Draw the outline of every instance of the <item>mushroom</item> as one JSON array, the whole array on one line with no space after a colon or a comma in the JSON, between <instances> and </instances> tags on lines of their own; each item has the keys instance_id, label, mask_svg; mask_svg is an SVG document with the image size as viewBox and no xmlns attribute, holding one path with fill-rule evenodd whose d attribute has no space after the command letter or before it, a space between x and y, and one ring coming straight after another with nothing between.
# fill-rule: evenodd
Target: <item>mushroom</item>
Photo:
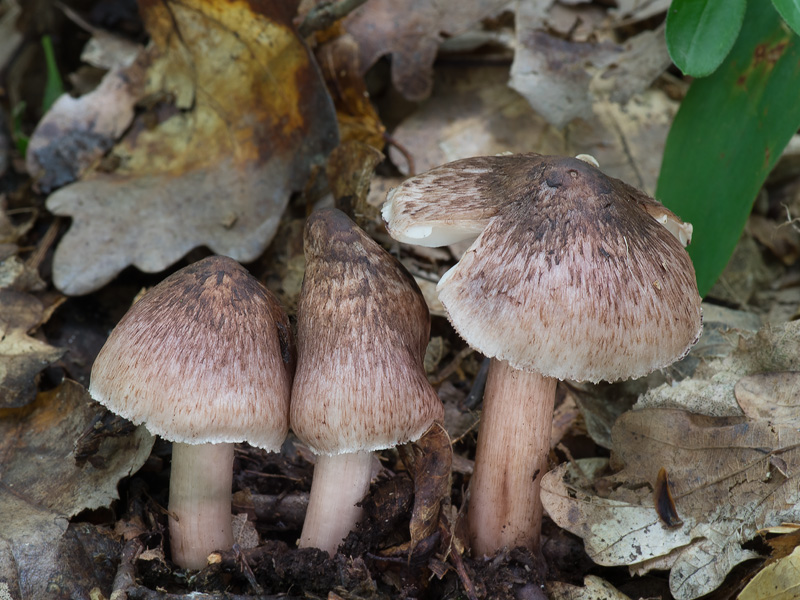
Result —
<instances>
[{"instance_id":1,"label":"mushroom","mask_svg":"<svg viewBox=\"0 0 800 600\"><path fill-rule=\"evenodd\" d=\"M270 451L278 451L287 434L289 401L294 355L288 318L275 297L234 260L224 257L210 257L181 269L151 289L133 305L112 332L93 364L89 391L92 397L109 409L173 443L169 501L170 542L174 562L184 568L201 569L212 551L232 547L231 501L234 442L245 441Z\"/></svg>"},{"instance_id":2,"label":"mushroom","mask_svg":"<svg viewBox=\"0 0 800 600\"><path fill-rule=\"evenodd\" d=\"M345 214L335 209L324 209L311 214L305 228L306 267L297 316L298 365L291 396L290 422L293 432L317 455L307 513L299 544L303 547L318 547L332 555L360 518L361 509L355 505L367 494L372 476L373 452L419 439L434 421L443 420L443 406L425 375L423 359L429 336L430 316L418 286L403 266L354 224Z\"/></svg>"},{"instance_id":3,"label":"mushroom","mask_svg":"<svg viewBox=\"0 0 800 600\"><path fill-rule=\"evenodd\" d=\"M461 241L478 229L480 234L458 263L442 276L436 290L456 331L473 347L492 359L485 392L468 513L472 551L484 555L520 545L533 549L538 546L542 510L538 487L546 469L556 381L562 379L598 382L640 377L682 358L701 335L702 315L693 266L679 239L690 236L691 228L658 202L619 180L609 177L582 159L527 154L464 159L409 179L389 194L383 213L390 234L401 241L421 244ZM461 213L459 203L469 207Z\"/></svg>"}]
</instances>

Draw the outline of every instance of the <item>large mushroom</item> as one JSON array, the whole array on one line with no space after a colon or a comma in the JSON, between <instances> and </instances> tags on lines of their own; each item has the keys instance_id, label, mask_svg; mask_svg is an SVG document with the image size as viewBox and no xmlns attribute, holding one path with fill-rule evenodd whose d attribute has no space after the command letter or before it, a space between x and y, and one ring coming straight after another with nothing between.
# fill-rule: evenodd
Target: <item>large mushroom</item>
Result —
<instances>
[{"instance_id":1,"label":"large mushroom","mask_svg":"<svg viewBox=\"0 0 800 600\"><path fill-rule=\"evenodd\" d=\"M300 541L302 547L318 547L332 555L360 518L361 509L355 505L367 494L373 471L373 452L416 440L435 422L443 419L443 406L424 374L423 359L429 336L430 316L418 286L402 265L355 225L344 213L331 208L312 213L305 228L306 267L297 316L298 365L292 391L290 419L293 432L317 455L308 508Z\"/></svg>"},{"instance_id":2,"label":"large mushroom","mask_svg":"<svg viewBox=\"0 0 800 600\"><path fill-rule=\"evenodd\" d=\"M468 515L473 551L481 555L516 546L537 547L541 524L540 481L546 470L556 380L611 381L639 377L682 358L698 339L703 323L693 266L682 244L691 234L691 228L654 199L619 180L607 176L586 160L528 154L467 159L448 164L410 179L391 192L383 211L390 235L403 242L430 245L463 241L479 234L461 260L440 279L437 292L455 329L470 345L492 359L484 399Z\"/></svg>"},{"instance_id":3,"label":"large mushroom","mask_svg":"<svg viewBox=\"0 0 800 600\"><path fill-rule=\"evenodd\" d=\"M288 431L288 413L294 352L288 318L275 297L234 260L224 257L210 257L181 269L151 289L127 313L111 333L93 365L89 390L93 398L114 412L173 442L169 502L170 543L173 561L183 568L200 569L212 551L231 547L233 543L231 520L231 501L234 442L247 442L270 451L278 451Z\"/></svg>"}]
</instances>

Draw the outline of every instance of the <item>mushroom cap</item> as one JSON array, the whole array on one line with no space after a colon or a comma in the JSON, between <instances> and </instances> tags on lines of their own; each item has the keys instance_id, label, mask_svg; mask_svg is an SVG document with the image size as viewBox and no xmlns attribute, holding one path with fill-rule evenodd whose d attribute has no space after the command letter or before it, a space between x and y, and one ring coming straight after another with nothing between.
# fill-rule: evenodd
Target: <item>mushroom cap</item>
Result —
<instances>
[{"instance_id":1,"label":"mushroom cap","mask_svg":"<svg viewBox=\"0 0 800 600\"><path fill-rule=\"evenodd\" d=\"M402 265L362 231L343 213L333 208L314 212L309 218L305 230L306 269L299 303L297 319L298 363L292 393L290 421L294 433L316 453L329 455L383 449L418 439L433 422L443 418L443 406L426 377L423 362L429 334L430 318L427 306L415 281Z\"/></svg>"},{"instance_id":2,"label":"mushroom cap","mask_svg":"<svg viewBox=\"0 0 800 600\"><path fill-rule=\"evenodd\" d=\"M541 169L555 161L572 159L530 153L466 158L442 165L408 179L388 192L386 201L382 209L382 217L391 236L400 242L423 246L443 246L477 238L490 220L508 205L525 200L537 184ZM685 246L691 241L692 225L684 222L664 205L621 180L609 178L626 191L644 210L665 227ZM578 155L575 160L580 160L596 167L596 160L588 155Z\"/></svg>"},{"instance_id":3,"label":"mushroom cap","mask_svg":"<svg viewBox=\"0 0 800 600\"><path fill-rule=\"evenodd\" d=\"M702 315L693 266L680 241L662 223L662 219L682 225L681 221L653 199L621 181L607 176L583 160L532 154L512 157L485 157L479 164L484 171L487 159L504 165L494 180L486 171L479 176L485 204L494 203L495 213L460 261L442 277L437 290L454 328L472 346L488 356L508 361L513 367L560 379L599 381L639 377L683 357L699 337L702 327ZM469 158L440 168L461 169L466 179L473 180ZM436 197L453 191L440 186ZM430 179L425 185L435 190Z\"/></svg>"},{"instance_id":4,"label":"mushroom cap","mask_svg":"<svg viewBox=\"0 0 800 600\"><path fill-rule=\"evenodd\" d=\"M133 305L112 332L93 364L89 392L93 398L114 412L170 441L191 444L237 442L245 441L271 451L278 451L288 431L288 413L294 352L288 318L276 298L240 265L230 258L215 255L185 267L158 284Z\"/></svg>"}]
</instances>

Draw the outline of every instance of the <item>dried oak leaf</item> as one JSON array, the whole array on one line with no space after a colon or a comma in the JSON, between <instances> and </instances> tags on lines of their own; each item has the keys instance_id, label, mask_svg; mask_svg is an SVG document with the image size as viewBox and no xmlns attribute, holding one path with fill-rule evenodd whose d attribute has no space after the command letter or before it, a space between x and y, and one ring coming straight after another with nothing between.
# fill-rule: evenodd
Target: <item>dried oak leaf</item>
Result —
<instances>
[{"instance_id":1,"label":"dried oak leaf","mask_svg":"<svg viewBox=\"0 0 800 600\"><path fill-rule=\"evenodd\" d=\"M61 358L65 350L51 346L28 335L28 331L40 325L44 314L43 305L37 298L21 291L8 288L0 290L0 408L6 408L23 406L32 401L36 392L36 375L49 365Z\"/></svg>"},{"instance_id":2,"label":"dried oak leaf","mask_svg":"<svg viewBox=\"0 0 800 600\"><path fill-rule=\"evenodd\" d=\"M793 600L800 597L800 546L797 546L790 555L768 565L751 580L738 596L737 600Z\"/></svg>"},{"instance_id":3,"label":"dried oak leaf","mask_svg":"<svg viewBox=\"0 0 800 600\"><path fill-rule=\"evenodd\" d=\"M67 380L56 389L39 394L33 404L20 409L0 409L0 508L3 518L0 530L0 582L14 582L9 586L18 592L14 597L19 600L59 597L89 597L89 591L79 583L87 578L66 559L75 548L66 535L70 518L86 509L90 510L105 506L118 497L117 484L121 478L138 469L149 455L154 439L140 426L133 435L106 439L99 447L97 467L88 462L79 468L74 462L73 444L103 409L90 399L85 389L75 382ZM109 560L100 553L83 565L89 570L93 560Z\"/></svg>"},{"instance_id":4,"label":"dried oak leaf","mask_svg":"<svg viewBox=\"0 0 800 600\"><path fill-rule=\"evenodd\" d=\"M440 42L446 37L463 33L486 17L503 9L509 2L501 0L472 0L466 3L455 0L438 1L428 0L372 0L353 11L344 21L345 30L354 37L359 46L362 72L366 72L382 56L391 55L393 83L403 96L412 101L421 101L429 96L432 88L432 68Z\"/></svg>"},{"instance_id":5,"label":"dried oak leaf","mask_svg":"<svg viewBox=\"0 0 800 600\"><path fill-rule=\"evenodd\" d=\"M650 409L629 412L618 418L612 433L613 446L610 467L616 471L613 475L595 478L587 490L586 475L565 463L544 477L542 484L542 501L549 515L560 526L583 538L588 555L600 565L628 565L638 573L654 568L670 569L670 590L677 600L693 599L717 588L735 565L758 554L741 546L764 528L800 519L800 433L798 420L777 424L740 417L709 417L670 409ZM669 527L659 518L652 498L659 469L668 470L672 494L682 525Z\"/></svg>"},{"instance_id":6,"label":"dried oak leaf","mask_svg":"<svg viewBox=\"0 0 800 600\"><path fill-rule=\"evenodd\" d=\"M313 163L320 162L337 143L336 115L315 63L291 25L290 4L259 1L143 0L138 5L151 40L143 60L148 64L142 96L152 108L137 119L103 164L87 173L82 180L52 193L46 206L54 213L73 217L73 225L59 245L54 258L54 283L67 294L83 294L98 289L131 263L145 272L160 272L195 247L205 245L213 251L247 263L257 257L272 239L291 192L302 188Z\"/></svg>"},{"instance_id":7,"label":"dried oak leaf","mask_svg":"<svg viewBox=\"0 0 800 600\"><path fill-rule=\"evenodd\" d=\"M510 86L524 96L535 110L556 127L563 127L576 117L590 118L593 104L596 99L607 98L614 102L625 103L635 94L649 87L653 80L671 64L662 28L643 32L621 43L610 41L583 41L568 39L550 32L549 4L519 2L516 14L517 47L511 71ZM576 14L575 23L580 24L580 17ZM601 32L600 38L609 36Z\"/></svg>"}]
</instances>

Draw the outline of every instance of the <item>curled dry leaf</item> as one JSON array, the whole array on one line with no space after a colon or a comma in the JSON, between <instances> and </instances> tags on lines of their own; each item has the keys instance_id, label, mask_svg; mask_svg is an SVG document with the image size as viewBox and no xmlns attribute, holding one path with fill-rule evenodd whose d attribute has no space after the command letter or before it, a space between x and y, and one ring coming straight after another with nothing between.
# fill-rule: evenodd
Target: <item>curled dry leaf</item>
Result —
<instances>
[{"instance_id":1,"label":"curled dry leaf","mask_svg":"<svg viewBox=\"0 0 800 600\"><path fill-rule=\"evenodd\" d=\"M800 546L797 546L790 555L768 565L755 576L745 587L736 600L793 600L800 597Z\"/></svg>"},{"instance_id":2,"label":"curled dry leaf","mask_svg":"<svg viewBox=\"0 0 800 600\"><path fill-rule=\"evenodd\" d=\"M104 76L99 86L93 91L75 99L69 94L61 95L37 125L29 141L26 157L26 166L37 187L45 193L72 182L78 178L110 149L134 118L134 107L141 93L145 75L143 61L135 62L136 54L127 55Z\"/></svg>"},{"instance_id":3,"label":"curled dry leaf","mask_svg":"<svg viewBox=\"0 0 800 600\"><path fill-rule=\"evenodd\" d=\"M291 192L302 187L313 163L318 162L337 142L335 114L316 66L292 27L288 4L189 0L180 2L145 0L138 4L152 41L140 62L146 68L141 96L150 110L138 117L104 162L105 171L95 167L79 181L52 194L47 205L52 212L73 217L73 225L59 245L54 258L54 284L67 294L84 294L99 288L130 264L146 272L161 271L197 246L205 245L215 252L245 262L255 259L272 239Z\"/></svg>"},{"instance_id":4,"label":"curled dry leaf","mask_svg":"<svg viewBox=\"0 0 800 600\"><path fill-rule=\"evenodd\" d=\"M43 320L44 310L42 303L35 297L21 291L7 288L0 290L0 408L18 407L26 405L33 400L36 392L36 376L46 367L61 358L65 350L53 347L28 335L30 330L39 326Z\"/></svg>"},{"instance_id":5,"label":"curled dry leaf","mask_svg":"<svg viewBox=\"0 0 800 600\"><path fill-rule=\"evenodd\" d=\"M707 417L676 410L654 409L628 412L618 419L612 432L613 448L610 466L617 471L612 475L595 477L589 490L575 469L566 464L546 475L542 483L542 499L546 510L557 524L583 538L589 556L601 565L629 565L638 570L670 567L670 590L678 600L695 598L716 589L735 565L758 554L742 547L763 528L800 519L800 435L797 416L794 421L778 424L738 417ZM668 469L674 503L683 524L671 527L661 521L652 498L659 469Z\"/></svg>"},{"instance_id":6,"label":"curled dry leaf","mask_svg":"<svg viewBox=\"0 0 800 600\"><path fill-rule=\"evenodd\" d=\"M392 81L401 94L411 101L421 101L429 96L432 88L432 67L441 41L447 36L453 36L465 32L486 17L503 9L509 3L504 0L474 0L470 2L460 2L456 0L372 0L350 14L344 21L345 30L351 34L359 46L361 68L364 73L382 56L391 54L392 68Z\"/></svg>"},{"instance_id":7,"label":"curled dry leaf","mask_svg":"<svg viewBox=\"0 0 800 600\"><path fill-rule=\"evenodd\" d=\"M367 144L377 150L383 148L385 128L376 109L371 102L360 64L358 46L350 34L344 34L324 44L317 49L316 55L328 88L331 92L336 109L342 143L357 141Z\"/></svg>"},{"instance_id":8,"label":"curled dry leaf","mask_svg":"<svg viewBox=\"0 0 800 600\"><path fill-rule=\"evenodd\" d=\"M418 441L398 447L404 462L411 473L414 485L414 501L410 523L411 542L409 552L413 552L415 547L438 529L442 504L448 502L451 488L450 478L452 459L452 449L450 439L444 427L438 423L434 423Z\"/></svg>"},{"instance_id":9,"label":"curled dry leaf","mask_svg":"<svg viewBox=\"0 0 800 600\"><path fill-rule=\"evenodd\" d=\"M70 518L83 510L106 506L117 497L117 485L120 479L137 470L149 456L154 439L141 427L134 434L105 440L99 447L95 464L87 463L80 467L74 463L73 442L87 429L102 409L90 399L85 389L77 383L68 380L56 389L39 394L33 404L21 409L0 409L0 456L4 457L0 471L0 515L4 516L0 535L0 581L12 581L19 590L19 597L24 600L53 597L53 582L59 582L61 595L68 597L88 597L89 589L75 589L74 576L62 542Z\"/></svg>"}]
</instances>

